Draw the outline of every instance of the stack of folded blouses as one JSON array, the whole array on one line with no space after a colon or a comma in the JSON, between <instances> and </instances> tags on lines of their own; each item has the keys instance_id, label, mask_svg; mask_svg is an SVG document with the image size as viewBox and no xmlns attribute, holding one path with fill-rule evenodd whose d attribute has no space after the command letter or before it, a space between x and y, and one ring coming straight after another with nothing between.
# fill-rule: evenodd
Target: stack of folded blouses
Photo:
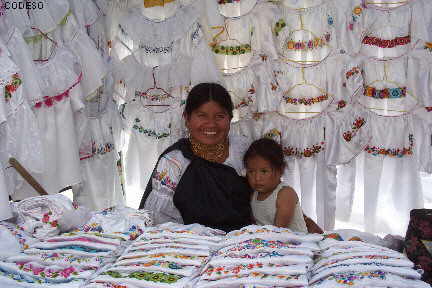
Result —
<instances>
[{"instance_id":1,"label":"stack of folded blouses","mask_svg":"<svg viewBox=\"0 0 432 288\"><path fill-rule=\"evenodd\" d=\"M322 235L297 233L285 228L279 228L272 226L260 226L252 225L229 233L202 272L197 287L303 287L308 285L307 273L308 269L313 264L312 255L319 250L317 242L322 239Z\"/></svg>"},{"instance_id":2,"label":"stack of folded blouses","mask_svg":"<svg viewBox=\"0 0 432 288\"><path fill-rule=\"evenodd\" d=\"M85 287L116 287L131 288L144 287L148 288L157 287L191 287L195 285L196 277L201 269L208 261L211 253L211 249L217 246L224 232L208 228L197 224L185 225L167 223L156 227L149 228L145 228L143 234L130 245L115 263L106 268Z\"/></svg>"},{"instance_id":3,"label":"stack of folded blouses","mask_svg":"<svg viewBox=\"0 0 432 288\"><path fill-rule=\"evenodd\" d=\"M128 239L126 235L89 232L74 232L52 237L30 244L29 248L25 249L23 253L5 258L0 264L0 287L80 287L94 273L106 263L113 262L116 257Z\"/></svg>"},{"instance_id":4,"label":"stack of folded blouses","mask_svg":"<svg viewBox=\"0 0 432 288\"><path fill-rule=\"evenodd\" d=\"M317 288L358 287L398 287L424 288L431 286L420 280L421 274L414 269L414 264L404 255L391 249L362 241L359 237L353 237L345 241L338 233L332 233L324 236L324 240L320 242L321 253L311 271L310 287Z\"/></svg>"}]
</instances>

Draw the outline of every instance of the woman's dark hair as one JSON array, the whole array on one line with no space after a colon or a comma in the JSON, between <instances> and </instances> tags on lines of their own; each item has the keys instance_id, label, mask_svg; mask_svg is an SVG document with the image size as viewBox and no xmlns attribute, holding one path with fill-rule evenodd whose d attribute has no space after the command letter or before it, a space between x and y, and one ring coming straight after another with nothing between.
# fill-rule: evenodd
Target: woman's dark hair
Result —
<instances>
[{"instance_id":1,"label":"woman's dark hair","mask_svg":"<svg viewBox=\"0 0 432 288\"><path fill-rule=\"evenodd\" d=\"M273 140L268 138L262 138L253 142L248 149L245 154L243 158L243 162L245 167L247 167L247 161L254 157L259 156L263 158L268 161L273 168L279 170L280 170L282 173L286 165L282 148L280 144Z\"/></svg>"},{"instance_id":2,"label":"woman's dark hair","mask_svg":"<svg viewBox=\"0 0 432 288\"><path fill-rule=\"evenodd\" d=\"M193 111L197 109L202 105L208 102L213 101L219 104L222 108L226 109L229 116L231 119L233 116L233 104L230 95L226 89L222 85L215 83L200 83L193 87L189 93L187 98L184 112L186 117L190 117Z\"/></svg>"}]
</instances>

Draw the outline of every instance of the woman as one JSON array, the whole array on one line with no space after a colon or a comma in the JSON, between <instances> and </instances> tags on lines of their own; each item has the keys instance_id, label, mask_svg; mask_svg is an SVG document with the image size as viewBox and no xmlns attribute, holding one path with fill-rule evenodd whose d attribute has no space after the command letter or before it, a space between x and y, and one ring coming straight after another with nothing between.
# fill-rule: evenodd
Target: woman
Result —
<instances>
[{"instance_id":1,"label":"woman","mask_svg":"<svg viewBox=\"0 0 432 288\"><path fill-rule=\"evenodd\" d=\"M247 144L238 137L229 136L230 124L232 117L233 105L229 94L224 87L215 83L201 83L192 88L186 101L184 115L189 133L189 138L181 139L170 147L160 156L147 187L140 204L140 209L153 210L155 223L174 222L187 224L198 223L206 226L223 230L228 232L242 227L251 224L251 210L249 200L252 191L245 178L240 176L240 172L243 168L242 157L247 148Z\"/></svg>"}]
</instances>

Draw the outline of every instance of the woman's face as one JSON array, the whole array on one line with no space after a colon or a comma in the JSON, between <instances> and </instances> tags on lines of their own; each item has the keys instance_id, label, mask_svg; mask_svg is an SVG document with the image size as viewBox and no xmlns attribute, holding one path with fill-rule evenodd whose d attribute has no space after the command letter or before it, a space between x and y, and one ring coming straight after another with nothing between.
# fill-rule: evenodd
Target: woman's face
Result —
<instances>
[{"instance_id":1,"label":"woman's face","mask_svg":"<svg viewBox=\"0 0 432 288\"><path fill-rule=\"evenodd\" d=\"M230 126L230 118L227 111L220 105L216 102L210 101L203 104L192 112L190 116L186 115L186 125L192 138L200 143L210 145L217 144L225 142L229 132Z\"/></svg>"}]
</instances>

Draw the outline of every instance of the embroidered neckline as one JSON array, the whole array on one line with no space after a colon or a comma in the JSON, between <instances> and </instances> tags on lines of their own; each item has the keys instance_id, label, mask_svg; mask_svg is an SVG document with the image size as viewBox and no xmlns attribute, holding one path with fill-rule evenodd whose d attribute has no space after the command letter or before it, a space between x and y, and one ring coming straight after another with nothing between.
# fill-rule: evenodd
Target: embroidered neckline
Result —
<instances>
[{"instance_id":1,"label":"embroidered neckline","mask_svg":"<svg viewBox=\"0 0 432 288\"><path fill-rule=\"evenodd\" d=\"M66 90L60 94L53 96L45 96L41 99L35 101L34 106L34 108L41 108L44 104L47 108L53 106L56 102L60 102L65 98L69 97L69 94L71 90L81 82L83 76L82 72L81 72L76 82Z\"/></svg>"},{"instance_id":2,"label":"embroidered neckline","mask_svg":"<svg viewBox=\"0 0 432 288\"><path fill-rule=\"evenodd\" d=\"M328 94L324 94L316 97L304 98L299 98L291 97L287 95L283 95L283 99L284 99L286 104L299 105L305 105L309 106L312 105L325 101L329 99Z\"/></svg>"},{"instance_id":3,"label":"embroidered neckline","mask_svg":"<svg viewBox=\"0 0 432 288\"><path fill-rule=\"evenodd\" d=\"M409 156L413 154L414 140L413 134L409 134L408 138L409 140L409 146L407 149L406 147L400 148L386 148L382 147L372 146L369 145L365 147L365 151L370 154L374 156L384 155L385 156L396 157L401 158L401 157L409 155Z\"/></svg>"},{"instance_id":4,"label":"embroidered neckline","mask_svg":"<svg viewBox=\"0 0 432 288\"><path fill-rule=\"evenodd\" d=\"M313 156L323 151L324 149L325 142L321 142L319 143L303 149L291 146L284 146L283 149L284 155L289 157L292 156L300 158L304 157L308 158Z\"/></svg>"},{"instance_id":5,"label":"embroidered neckline","mask_svg":"<svg viewBox=\"0 0 432 288\"><path fill-rule=\"evenodd\" d=\"M364 96L371 97L377 99L393 99L402 98L406 97L407 93L407 87L390 88L380 89L376 89L375 87L369 86L365 86L364 89Z\"/></svg>"},{"instance_id":6,"label":"embroidered neckline","mask_svg":"<svg viewBox=\"0 0 432 288\"><path fill-rule=\"evenodd\" d=\"M219 45L217 44L211 47L211 49L215 54L232 55L240 55L253 52L252 51L251 46L250 44L244 44L236 46Z\"/></svg>"},{"instance_id":7,"label":"embroidered neckline","mask_svg":"<svg viewBox=\"0 0 432 288\"><path fill-rule=\"evenodd\" d=\"M331 39L331 35L328 31L327 33L320 37L317 37L312 40L305 41L301 41L287 40L286 45L287 50L296 50L294 51L304 50L306 51L318 49L328 45Z\"/></svg>"},{"instance_id":8,"label":"embroidered neckline","mask_svg":"<svg viewBox=\"0 0 432 288\"><path fill-rule=\"evenodd\" d=\"M397 46L403 46L408 44L411 43L411 37L412 36L408 35L407 36L399 37L389 40L382 39L377 37L369 36L365 36L362 41L362 44L368 45L377 46L381 48L393 48Z\"/></svg>"},{"instance_id":9,"label":"embroidered neckline","mask_svg":"<svg viewBox=\"0 0 432 288\"><path fill-rule=\"evenodd\" d=\"M147 136L157 138L155 139L160 139L168 137L172 133L168 132L163 132L159 133L154 130L155 129L145 128L139 124L141 123L141 120L139 118L135 118L133 127L132 128L140 133L141 133ZM168 127L169 130L171 127L171 122Z\"/></svg>"}]
</instances>

